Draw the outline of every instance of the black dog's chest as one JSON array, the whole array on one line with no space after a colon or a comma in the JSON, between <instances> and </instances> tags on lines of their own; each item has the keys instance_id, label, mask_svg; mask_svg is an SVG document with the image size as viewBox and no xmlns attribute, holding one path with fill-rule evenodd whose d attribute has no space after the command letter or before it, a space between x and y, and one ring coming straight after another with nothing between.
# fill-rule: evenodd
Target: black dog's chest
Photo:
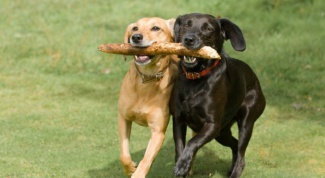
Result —
<instances>
[{"instance_id":1,"label":"black dog's chest","mask_svg":"<svg viewBox=\"0 0 325 178\"><path fill-rule=\"evenodd\" d=\"M205 108L206 104L207 104L205 99L206 92L202 91L195 93L195 94L189 91L189 95L185 95L187 96L181 101L180 110L182 114L184 117L185 121L190 128L194 130L198 130L203 126L206 121L206 113Z\"/></svg>"}]
</instances>

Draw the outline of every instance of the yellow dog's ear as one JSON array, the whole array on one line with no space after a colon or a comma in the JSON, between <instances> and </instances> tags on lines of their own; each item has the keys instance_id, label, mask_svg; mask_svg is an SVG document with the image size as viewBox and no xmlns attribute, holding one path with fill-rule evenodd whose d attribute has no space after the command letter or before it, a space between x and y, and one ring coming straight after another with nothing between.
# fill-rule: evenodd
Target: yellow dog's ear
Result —
<instances>
[{"instance_id":1,"label":"yellow dog's ear","mask_svg":"<svg viewBox=\"0 0 325 178\"><path fill-rule=\"evenodd\" d=\"M124 43L129 43L130 41L129 42L131 34L131 29L133 28L134 24L133 22L132 24L128 25L128 27L126 29L124 37Z\"/></svg>"},{"instance_id":2,"label":"yellow dog's ear","mask_svg":"<svg viewBox=\"0 0 325 178\"><path fill-rule=\"evenodd\" d=\"M171 19L166 20L167 26L170 32L171 32L171 35L174 39L174 29L175 19L173 18Z\"/></svg>"},{"instance_id":3,"label":"yellow dog's ear","mask_svg":"<svg viewBox=\"0 0 325 178\"><path fill-rule=\"evenodd\" d=\"M126 29L124 36L124 43L130 43L131 31L132 27L133 29L134 23L133 23L129 25L128 26ZM124 55L124 60L126 61L127 58L126 57L128 56Z\"/></svg>"}]
</instances>

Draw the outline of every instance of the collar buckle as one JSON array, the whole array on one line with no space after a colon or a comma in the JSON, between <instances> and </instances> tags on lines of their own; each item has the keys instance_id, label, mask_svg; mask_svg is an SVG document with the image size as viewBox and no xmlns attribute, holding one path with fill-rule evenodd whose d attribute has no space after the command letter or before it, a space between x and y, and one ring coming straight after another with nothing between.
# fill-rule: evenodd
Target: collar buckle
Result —
<instances>
[{"instance_id":1,"label":"collar buckle","mask_svg":"<svg viewBox=\"0 0 325 178\"><path fill-rule=\"evenodd\" d=\"M163 77L164 73L162 72L163 71L159 72L156 74L155 75L156 81L160 81Z\"/></svg>"},{"instance_id":2,"label":"collar buckle","mask_svg":"<svg viewBox=\"0 0 325 178\"><path fill-rule=\"evenodd\" d=\"M184 66L182 66L183 72L185 75L187 79L193 80L201 78L201 77L206 75L210 73L211 70L217 66L220 60L218 59L217 58L213 65L207 68L206 69L199 72L187 72Z\"/></svg>"},{"instance_id":3,"label":"collar buckle","mask_svg":"<svg viewBox=\"0 0 325 178\"><path fill-rule=\"evenodd\" d=\"M197 79L201 77L200 73L196 72L185 72L186 78L191 79Z\"/></svg>"}]
</instances>

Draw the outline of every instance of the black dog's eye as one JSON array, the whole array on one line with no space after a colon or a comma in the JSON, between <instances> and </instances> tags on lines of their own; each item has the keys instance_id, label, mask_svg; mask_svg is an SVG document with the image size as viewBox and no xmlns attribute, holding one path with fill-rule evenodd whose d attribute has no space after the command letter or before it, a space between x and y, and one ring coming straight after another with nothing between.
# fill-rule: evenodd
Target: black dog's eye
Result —
<instances>
[{"instance_id":1,"label":"black dog's eye","mask_svg":"<svg viewBox=\"0 0 325 178\"><path fill-rule=\"evenodd\" d=\"M210 32L214 30L210 27L208 27L207 26L206 31L210 31Z\"/></svg>"},{"instance_id":2,"label":"black dog's eye","mask_svg":"<svg viewBox=\"0 0 325 178\"><path fill-rule=\"evenodd\" d=\"M159 31L161 29L157 26L154 26L154 28L153 26L151 30L154 31Z\"/></svg>"},{"instance_id":3,"label":"black dog's eye","mask_svg":"<svg viewBox=\"0 0 325 178\"><path fill-rule=\"evenodd\" d=\"M132 31L138 31L138 27L134 27L133 26Z\"/></svg>"},{"instance_id":4,"label":"black dog's eye","mask_svg":"<svg viewBox=\"0 0 325 178\"><path fill-rule=\"evenodd\" d=\"M185 27L191 27L192 25L192 21L190 20L186 22L188 23L185 24Z\"/></svg>"},{"instance_id":5,"label":"black dog's eye","mask_svg":"<svg viewBox=\"0 0 325 178\"><path fill-rule=\"evenodd\" d=\"M203 31L210 32L214 31L214 29L207 24L204 24L202 28Z\"/></svg>"}]
</instances>

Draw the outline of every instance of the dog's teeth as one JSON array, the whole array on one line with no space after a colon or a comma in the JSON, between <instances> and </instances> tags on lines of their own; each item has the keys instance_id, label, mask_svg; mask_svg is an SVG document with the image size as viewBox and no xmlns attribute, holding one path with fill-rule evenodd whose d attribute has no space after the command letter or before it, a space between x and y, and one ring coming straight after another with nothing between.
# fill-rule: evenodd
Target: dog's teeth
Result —
<instances>
[{"instance_id":1,"label":"dog's teeth","mask_svg":"<svg viewBox=\"0 0 325 178\"><path fill-rule=\"evenodd\" d=\"M190 56L191 57L185 56L183 58L185 62L190 63L194 63L196 61L196 57Z\"/></svg>"},{"instance_id":2,"label":"dog's teeth","mask_svg":"<svg viewBox=\"0 0 325 178\"><path fill-rule=\"evenodd\" d=\"M185 62L190 63L194 63L196 61L196 57L190 56L191 57L185 56L183 58Z\"/></svg>"}]
</instances>

